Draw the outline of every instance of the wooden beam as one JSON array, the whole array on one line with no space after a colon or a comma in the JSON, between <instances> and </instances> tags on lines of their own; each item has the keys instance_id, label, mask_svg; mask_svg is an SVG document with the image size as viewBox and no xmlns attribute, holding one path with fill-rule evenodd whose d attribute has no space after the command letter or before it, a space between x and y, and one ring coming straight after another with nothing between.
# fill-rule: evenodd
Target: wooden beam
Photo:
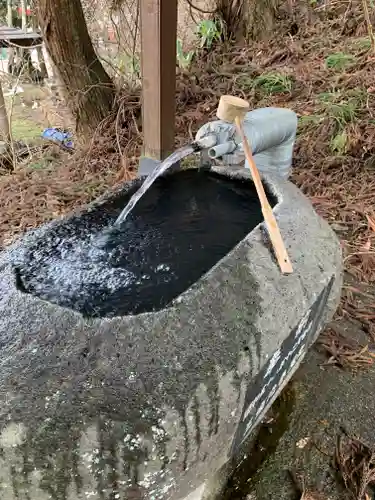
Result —
<instances>
[{"instance_id":1,"label":"wooden beam","mask_svg":"<svg viewBox=\"0 0 375 500\"><path fill-rule=\"evenodd\" d=\"M157 160L162 160L174 150L175 123L176 55L177 20L177 0L141 0L141 5L142 81L143 92L142 113L144 144L144 155Z\"/></svg>"}]
</instances>

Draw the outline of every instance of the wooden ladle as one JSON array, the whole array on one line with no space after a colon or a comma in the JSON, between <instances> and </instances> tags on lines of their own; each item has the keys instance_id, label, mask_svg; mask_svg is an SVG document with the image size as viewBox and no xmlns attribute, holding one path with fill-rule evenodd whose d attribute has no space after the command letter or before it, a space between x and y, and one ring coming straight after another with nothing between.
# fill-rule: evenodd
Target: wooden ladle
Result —
<instances>
[{"instance_id":1,"label":"wooden ladle","mask_svg":"<svg viewBox=\"0 0 375 500\"><path fill-rule=\"evenodd\" d=\"M245 156L248 163L260 202L262 212L270 238L280 269L283 274L289 274L293 272L293 268L284 243L275 217L265 192L260 175L255 163L250 146L244 132L242 124L244 118L250 107L248 102L240 98L233 96L224 95L220 99L217 111L217 117L221 120L235 124L243 145Z\"/></svg>"}]
</instances>

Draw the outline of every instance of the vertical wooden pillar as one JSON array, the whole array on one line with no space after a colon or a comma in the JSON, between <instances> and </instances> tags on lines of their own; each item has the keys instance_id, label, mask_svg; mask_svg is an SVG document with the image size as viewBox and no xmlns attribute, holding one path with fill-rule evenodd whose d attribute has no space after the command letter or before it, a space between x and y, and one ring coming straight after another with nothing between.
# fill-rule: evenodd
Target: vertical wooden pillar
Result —
<instances>
[{"instance_id":1,"label":"vertical wooden pillar","mask_svg":"<svg viewBox=\"0 0 375 500\"><path fill-rule=\"evenodd\" d=\"M10 130L7 112L4 98L3 93L1 82L0 83L0 141L5 143L7 148L9 146L10 138Z\"/></svg>"},{"instance_id":2,"label":"vertical wooden pillar","mask_svg":"<svg viewBox=\"0 0 375 500\"><path fill-rule=\"evenodd\" d=\"M13 8L12 1L13 0L7 0L7 23L8 27L12 27L13 25L13 13L12 6Z\"/></svg>"},{"instance_id":3,"label":"vertical wooden pillar","mask_svg":"<svg viewBox=\"0 0 375 500\"><path fill-rule=\"evenodd\" d=\"M176 53L177 19L177 0L141 0L141 32L142 54L141 58L142 72L142 85L143 93L142 112L144 143L144 155L156 160L162 160L174 150L175 123Z\"/></svg>"}]
</instances>

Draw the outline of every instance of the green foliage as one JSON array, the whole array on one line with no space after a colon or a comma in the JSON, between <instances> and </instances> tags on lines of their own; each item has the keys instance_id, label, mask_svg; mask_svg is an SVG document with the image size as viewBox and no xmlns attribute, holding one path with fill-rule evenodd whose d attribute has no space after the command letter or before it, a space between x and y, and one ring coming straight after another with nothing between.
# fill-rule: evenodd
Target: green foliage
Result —
<instances>
[{"instance_id":1,"label":"green foliage","mask_svg":"<svg viewBox=\"0 0 375 500\"><path fill-rule=\"evenodd\" d=\"M30 161L32 162L28 163L28 167L35 170L48 169L52 167L53 168L55 167L59 157L59 153L48 154L47 152L47 154L37 158L35 161Z\"/></svg>"},{"instance_id":2,"label":"green foliage","mask_svg":"<svg viewBox=\"0 0 375 500\"><path fill-rule=\"evenodd\" d=\"M138 77L140 77L141 73L141 64L140 59L138 56L134 55L135 56L130 57L130 62L129 64L130 72L134 75Z\"/></svg>"},{"instance_id":3,"label":"green foliage","mask_svg":"<svg viewBox=\"0 0 375 500\"><path fill-rule=\"evenodd\" d=\"M200 48L211 49L214 43L215 42L221 39L223 33L222 24L218 19L218 21L208 20L202 20L197 27L197 35L199 43ZM182 42L179 38L177 41L177 58L178 64L180 68L186 70L190 67L192 62L195 55L195 51L191 50L186 53L183 48Z\"/></svg>"},{"instance_id":4,"label":"green foliage","mask_svg":"<svg viewBox=\"0 0 375 500\"><path fill-rule=\"evenodd\" d=\"M299 134L307 132L307 130L312 128L315 127L321 123L323 119L322 116L318 115L307 115L303 116L300 116L298 120L298 128L297 133Z\"/></svg>"},{"instance_id":5,"label":"green foliage","mask_svg":"<svg viewBox=\"0 0 375 500\"><path fill-rule=\"evenodd\" d=\"M371 41L369 37L361 37L363 38L359 38L353 42L353 45L361 49L370 49L371 47Z\"/></svg>"},{"instance_id":6,"label":"green foliage","mask_svg":"<svg viewBox=\"0 0 375 500\"><path fill-rule=\"evenodd\" d=\"M192 61L195 54L194 51L190 51L185 53L183 49L181 40L177 39L177 60L180 68L186 70L190 67Z\"/></svg>"},{"instance_id":7,"label":"green foliage","mask_svg":"<svg viewBox=\"0 0 375 500\"><path fill-rule=\"evenodd\" d=\"M366 95L362 89L352 89L343 94L342 92L338 91L323 93L318 96L322 104L322 111L331 118L335 120L337 127L340 131L348 124L356 120L361 109L366 99Z\"/></svg>"},{"instance_id":8,"label":"green foliage","mask_svg":"<svg viewBox=\"0 0 375 500\"><path fill-rule=\"evenodd\" d=\"M290 76L275 72L268 72L270 73L265 73L259 76L254 80L253 87L256 88L260 88L268 94L291 92L293 83Z\"/></svg>"},{"instance_id":9,"label":"green foliage","mask_svg":"<svg viewBox=\"0 0 375 500\"><path fill-rule=\"evenodd\" d=\"M350 101L345 101L338 103L327 103L325 108L327 113L330 117L334 119L340 128L344 127L347 124L354 121L357 117L357 109L354 103Z\"/></svg>"},{"instance_id":10,"label":"green foliage","mask_svg":"<svg viewBox=\"0 0 375 500\"><path fill-rule=\"evenodd\" d=\"M237 87L245 92L249 92L253 89L254 85L254 82L252 77L248 73L244 73L239 75L236 81L236 85Z\"/></svg>"},{"instance_id":11,"label":"green foliage","mask_svg":"<svg viewBox=\"0 0 375 500\"><path fill-rule=\"evenodd\" d=\"M124 74L129 74L133 76L140 77L141 71L140 58L136 55L131 55L125 53L118 55L115 64L120 72Z\"/></svg>"},{"instance_id":12,"label":"green foliage","mask_svg":"<svg viewBox=\"0 0 375 500\"><path fill-rule=\"evenodd\" d=\"M38 170L46 168L48 165L45 161L41 160L41 161L32 162L28 164L29 168L36 170Z\"/></svg>"},{"instance_id":13,"label":"green foliage","mask_svg":"<svg viewBox=\"0 0 375 500\"><path fill-rule=\"evenodd\" d=\"M357 88L346 90L334 90L330 92L326 92L319 95L318 98L321 104L321 109L322 115L327 117L335 122L335 130L330 142L330 149L332 153L341 156L345 154L349 150L350 144L350 137L347 132L347 126L359 119L360 112L365 104L367 96L365 90Z\"/></svg>"},{"instance_id":14,"label":"green foliage","mask_svg":"<svg viewBox=\"0 0 375 500\"><path fill-rule=\"evenodd\" d=\"M25 118L21 116L17 116L13 115L11 119L12 135L14 140L21 140L27 143L41 142L40 136L42 131L42 127L31 119Z\"/></svg>"},{"instance_id":15,"label":"green foliage","mask_svg":"<svg viewBox=\"0 0 375 500\"><path fill-rule=\"evenodd\" d=\"M215 41L219 41L223 35L224 29L223 23L219 20L215 21L206 19L207 20L202 20L199 24L197 28L197 32L198 38L200 42L200 47L203 48L210 49Z\"/></svg>"},{"instance_id":16,"label":"green foliage","mask_svg":"<svg viewBox=\"0 0 375 500\"><path fill-rule=\"evenodd\" d=\"M341 93L340 91L332 90L333 91L325 92L318 94L318 98L321 103L330 103L336 101L336 100L341 98Z\"/></svg>"},{"instance_id":17,"label":"green foliage","mask_svg":"<svg viewBox=\"0 0 375 500\"><path fill-rule=\"evenodd\" d=\"M344 52L339 52L328 55L325 61L327 69L342 70L354 63L356 59L353 55L342 53Z\"/></svg>"},{"instance_id":18,"label":"green foliage","mask_svg":"<svg viewBox=\"0 0 375 500\"><path fill-rule=\"evenodd\" d=\"M341 156L347 152L348 148L349 142L347 133L346 133L344 129L343 131L337 134L332 138L330 142L330 146L331 152L337 154Z\"/></svg>"}]
</instances>

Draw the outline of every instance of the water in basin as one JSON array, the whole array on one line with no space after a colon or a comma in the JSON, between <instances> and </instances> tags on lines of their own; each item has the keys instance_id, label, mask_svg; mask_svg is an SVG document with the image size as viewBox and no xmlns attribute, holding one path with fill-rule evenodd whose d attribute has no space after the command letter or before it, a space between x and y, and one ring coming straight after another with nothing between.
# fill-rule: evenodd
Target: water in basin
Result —
<instances>
[{"instance_id":1,"label":"water in basin","mask_svg":"<svg viewBox=\"0 0 375 500\"><path fill-rule=\"evenodd\" d=\"M125 193L116 195L107 203L55 226L39 241L32 242L14 263L20 288L25 292L65 307L77 310L87 317L108 317L141 313L158 310L165 307L200 278L232 249L263 219L256 191L251 181L234 180L216 173L192 169L160 177L139 201L118 230L115 238L111 238L104 247L95 246L95 240L106 228L111 227L136 189L137 185ZM268 194L270 201L275 205L275 200Z\"/></svg>"}]
</instances>

